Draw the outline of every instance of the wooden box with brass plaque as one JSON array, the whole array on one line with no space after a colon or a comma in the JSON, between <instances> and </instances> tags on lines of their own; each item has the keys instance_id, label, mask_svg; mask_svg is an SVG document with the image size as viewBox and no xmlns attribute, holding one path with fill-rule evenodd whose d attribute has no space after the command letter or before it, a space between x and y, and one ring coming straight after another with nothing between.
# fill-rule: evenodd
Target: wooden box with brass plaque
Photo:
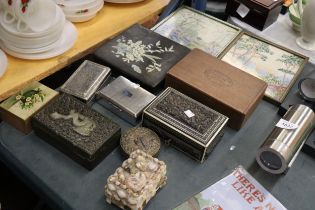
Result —
<instances>
[{"instance_id":1,"label":"wooden box with brass plaque","mask_svg":"<svg viewBox=\"0 0 315 210\"><path fill-rule=\"evenodd\" d=\"M183 59L168 72L166 79L166 87L170 86L174 88L217 111L229 117L229 126L235 129L240 129L255 109L264 95L267 85L265 82L238 69L198 49L195 49Z\"/></svg>"}]
</instances>

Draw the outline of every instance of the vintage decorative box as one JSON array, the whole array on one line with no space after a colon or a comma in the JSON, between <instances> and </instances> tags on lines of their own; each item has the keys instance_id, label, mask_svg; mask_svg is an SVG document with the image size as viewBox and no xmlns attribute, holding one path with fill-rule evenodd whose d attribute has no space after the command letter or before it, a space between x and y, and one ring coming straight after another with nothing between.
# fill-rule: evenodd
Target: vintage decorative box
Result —
<instances>
[{"instance_id":1,"label":"vintage decorative box","mask_svg":"<svg viewBox=\"0 0 315 210\"><path fill-rule=\"evenodd\" d=\"M136 82L140 82L142 86L151 90L155 91L164 80L167 71L189 52L189 49L181 45L137 24L136 24L102 46L94 53L97 59L98 59L112 67L112 69L118 71L125 76L132 79Z\"/></svg>"},{"instance_id":2,"label":"vintage decorative box","mask_svg":"<svg viewBox=\"0 0 315 210\"><path fill-rule=\"evenodd\" d=\"M265 28L269 26L276 21L280 13L283 4L283 0L228 0L226 9L226 13L236 17L239 19L260 30L264 30Z\"/></svg>"},{"instance_id":3,"label":"vintage decorative box","mask_svg":"<svg viewBox=\"0 0 315 210\"><path fill-rule=\"evenodd\" d=\"M107 155L117 146L118 146L121 132L120 126L90 108L85 104L69 95L63 94L35 115L32 120L32 125L35 133L45 141L52 145L86 168L91 170Z\"/></svg>"},{"instance_id":4,"label":"vintage decorative box","mask_svg":"<svg viewBox=\"0 0 315 210\"><path fill-rule=\"evenodd\" d=\"M93 62L86 59L79 67L71 76L60 88L61 91L74 96L85 102L88 102L92 100L94 95L97 91L110 75L110 68Z\"/></svg>"},{"instance_id":5,"label":"vintage decorative box","mask_svg":"<svg viewBox=\"0 0 315 210\"><path fill-rule=\"evenodd\" d=\"M117 78L108 85L99 91L99 95L104 99L99 102L105 107L125 120L129 122L134 125L139 124L139 119L141 115L143 110L156 96L142 88L137 84L134 83L122 76L120 76Z\"/></svg>"},{"instance_id":6,"label":"vintage decorative box","mask_svg":"<svg viewBox=\"0 0 315 210\"><path fill-rule=\"evenodd\" d=\"M166 175L166 164L140 150L137 150L132 153L128 159L123 162L122 167L117 168L114 174L108 177L105 187L106 202L114 204L122 209L129 210L143 210L152 197L155 195L159 188L163 187L166 183L167 178Z\"/></svg>"},{"instance_id":7,"label":"vintage decorative box","mask_svg":"<svg viewBox=\"0 0 315 210\"><path fill-rule=\"evenodd\" d=\"M240 129L255 109L264 95L267 85L265 82L247 73L197 49L195 49L168 72L166 80L166 87L172 87L190 96L196 100L204 104L229 117L229 126L235 129Z\"/></svg>"},{"instance_id":8,"label":"vintage decorative box","mask_svg":"<svg viewBox=\"0 0 315 210\"><path fill-rule=\"evenodd\" d=\"M120 146L124 154L128 156L133 152L139 149L150 155L154 157L158 154L160 150L161 142L159 137L155 132L148 128L142 127L135 127L126 131L121 137L120 142Z\"/></svg>"},{"instance_id":9,"label":"vintage decorative box","mask_svg":"<svg viewBox=\"0 0 315 210\"><path fill-rule=\"evenodd\" d=\"M13 126L19 130L26 134L32 130L31 125L31 117L37 112L51 101L54 97L58 95L58 92L57 92L38 82L35 82L29 86L18 93L12 96L0 104L0 118Z\"/></svg>"},{"instance_id":10,"label":"vintage decorative box","mask_svg":"<svg viewBox=\"0 0 315 210\"><path fill-rule=\"evenodd\" d=\"M164 91L144 110L143 117L143 126L150 128L158 133L165 140L171 144L176 148L182 151L193 158L201 162L204 161L223 135L223 131L228 119L227 117L208 107L183 94L174 89L169 87Z\"/></svg>"}]
</instances>

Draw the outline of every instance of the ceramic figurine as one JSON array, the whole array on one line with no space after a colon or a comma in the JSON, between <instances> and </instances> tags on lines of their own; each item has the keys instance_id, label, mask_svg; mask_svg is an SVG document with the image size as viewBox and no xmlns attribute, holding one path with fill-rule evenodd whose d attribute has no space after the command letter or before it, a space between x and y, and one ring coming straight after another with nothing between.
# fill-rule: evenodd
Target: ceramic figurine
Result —
<instances>
[{"instance_id":1,"label":"ceramic figurine","mask_svg":"<svg viewBox=\"0 0 315 210\"><path fill-rule=\"evenodd\" d=\"M132 153L128 159L123 162L122 166L117 169L114 174L109 177L106 184L105 189L106 200L108 203L112 203L123 209L140 210L144 209L144 208L151 198L155 195L157 190L166 184L166 166L164 162L152 157L141 150L137 150Z\"/></svg>"}]
</instances>

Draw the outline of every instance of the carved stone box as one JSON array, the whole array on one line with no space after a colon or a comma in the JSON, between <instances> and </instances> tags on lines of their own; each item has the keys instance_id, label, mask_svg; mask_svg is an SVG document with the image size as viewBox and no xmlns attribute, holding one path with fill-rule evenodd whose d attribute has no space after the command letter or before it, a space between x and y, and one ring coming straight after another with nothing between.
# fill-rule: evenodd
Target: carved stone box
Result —
<instances>
[{"instance_id":1,"label":"carved stone box","mask_svg":"<svg viewBox=\"0 0 315 210\"><path fill-rule=\"evenodd\" d=\"M98 95L103 99L98 102L111 111L119 116L123 119L134 125L138 124L142 113L144 109L156 96L140 87L139 85L134 83L122 76L120 76L105 87L99 91Z\"/></svg>"},{"instance_id":2,"label":"carved stone box","mask_svg":"<svg viewBox=\"0 0 315 210\"><path fill-rule=\"evenodd\" d=\"M59 93L56 91L38 82L35 82L30 85L1 103L0 106L0 118L13 126L22 132L26 134L32 131L31 122L31 117L46 105L52 101Z\"/></svg>"},{"instance_id":3,"label":"carved stone box","mask_svg":"<svg viewBox=\"0 0 315 210\"><path fill-rule=\"evenodd\" d=\"M222 137L224 128L228 120L229 119L225 116L181 93L172 88L168 88L163 92L144 110L143 119L143 126L148 127L157 132L164 140L168 142L176 148L202 163L207 158L209 154Z\"/></svg>"},{"instance_id":4,"label":"carved stone box","mask_svg":"<svg viewBox=\"0 0 315 210\"><path fill-rule=\"evenodd\" d=\"M88 169L91 170L109 154L115 147L119 145L119 141L121 132L120 126L90 108L85 104L74 98L65 94L59 97L33 117L32 124L35 134L42 138L42 139L58 149L83 166Z\"/></svg>"},{"instance_id":5,"label":"carved stone box","mask_svg":"<svg viewBox=\"0 0 315 210\"><path fill-rule=\"evenodd\" d=\"M155 91L164 80L166 72L191 50L189 49L142 26L137 23L125 31L99 48L94 54L99 60L125 76L139 83L146 88L148 88L152 91Z\"/></svg>"}]
</instances>

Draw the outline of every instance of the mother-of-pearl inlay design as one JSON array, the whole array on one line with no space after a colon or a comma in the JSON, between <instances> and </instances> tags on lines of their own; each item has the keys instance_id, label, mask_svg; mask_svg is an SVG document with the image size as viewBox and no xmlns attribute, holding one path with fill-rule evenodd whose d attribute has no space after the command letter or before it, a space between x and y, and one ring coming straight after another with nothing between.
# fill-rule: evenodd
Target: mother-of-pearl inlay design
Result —
<instances>
[{"instance_id":1,"label":"mother-of-pearl inlay design","mask_svg":"<svg viewBox=\"0 0 315 210\"><path fill-rule=\"evenodd\" d=\"M162 46L160 41L158 41L154 44L145 44L140 40L135 42L132 40L127 40L124 36L116 41L118 45L112 46L116 50L111 51L113 52L117 58L122 58L122 61L132 64L131 66L135 72L139 73L139 74L143 73L143 68L142 70L138 63L144 63L146 59L151 63L145 67L145 71L149 73L155 71L161 71L162 66L161 62L160 62L162 58L157 55L162 54L169 53L169 54L174 52L174 48L172 44L170 47Z\"/></svg>"},{"instance_id":2,"label":"mother-of-pearl inlay design","mask_svg":"<svg viewBox=\"0 0 315 210\"><path fill-rule=\"evenodd\" d=\"M62 119L67 120L72 119L73 129L74 131L83 136L89 136L96 126L95 122L89 118L77 112L74 111L76 110L71 110L69 114L70 115L64 115L57 112L54 112L50 114L51 117L56 120L57 119Z\"/></svg>"}]
</instances>

